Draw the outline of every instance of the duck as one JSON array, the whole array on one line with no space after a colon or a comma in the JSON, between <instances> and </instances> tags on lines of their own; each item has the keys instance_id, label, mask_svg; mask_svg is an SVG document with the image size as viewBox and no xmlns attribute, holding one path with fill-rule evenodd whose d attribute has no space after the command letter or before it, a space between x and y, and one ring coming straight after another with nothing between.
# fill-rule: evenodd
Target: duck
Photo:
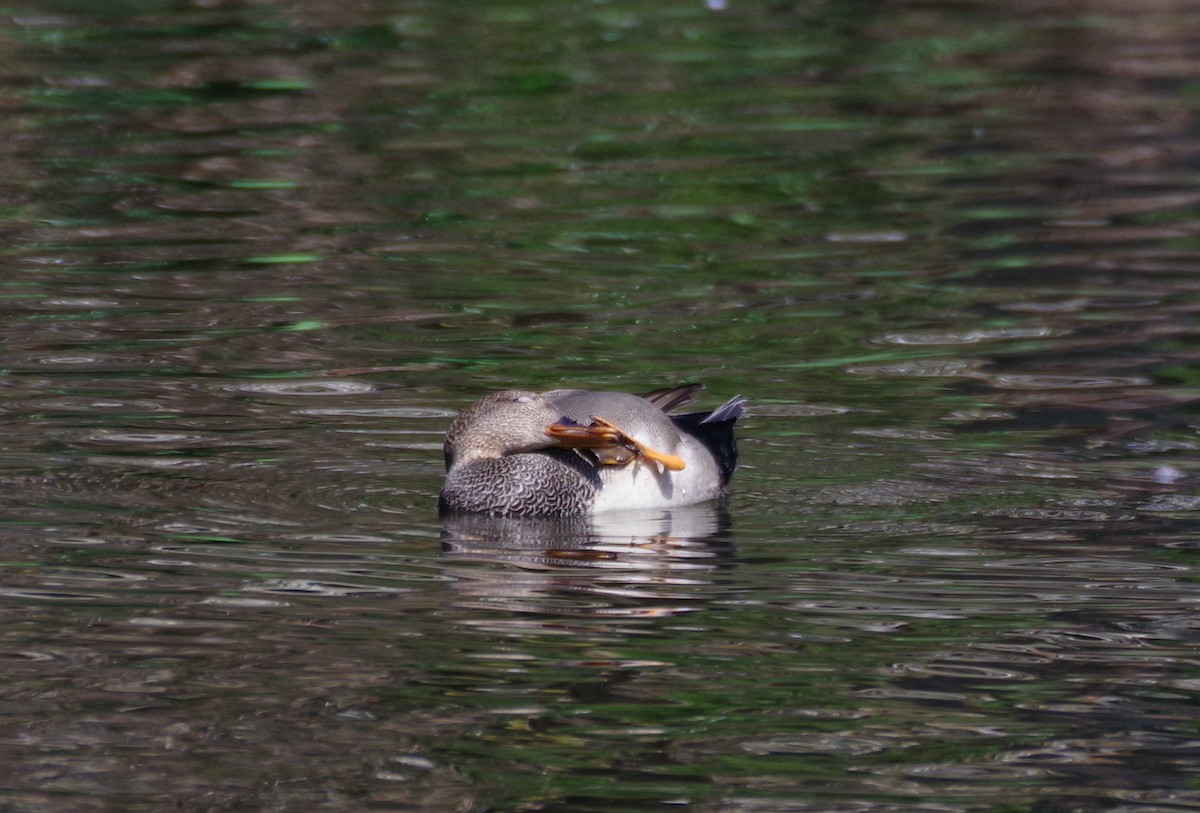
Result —
<instances>
[{"instance_id":1,"label":"duck","mask_svg":"<svg viewBox=\"0 0 1200 813\"><path fill-rule=\"evenodd\" d=\"M644 394L568 389L545 391L507 390L491 393L462 412L450 425L443 443L446 477L437 502L440 514L476 513L497 516L543 516L576 517L621 510L666 509L724 498L739 460L733 426L746 414L746 399L736 395L712 411L669 414L691 403L704 385L693 383L656 390Z\"/></svg>"}]
</instances>

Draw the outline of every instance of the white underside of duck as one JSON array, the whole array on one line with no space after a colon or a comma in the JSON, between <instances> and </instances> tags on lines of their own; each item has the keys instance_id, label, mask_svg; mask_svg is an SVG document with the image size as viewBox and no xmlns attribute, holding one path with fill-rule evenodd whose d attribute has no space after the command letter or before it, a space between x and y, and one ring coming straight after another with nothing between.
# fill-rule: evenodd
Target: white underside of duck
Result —
<instances>
[{"instance_id":1,"label":"white underside of duck","mask_svg":"<svg viewBox=\"0 0 1200 813\"><path fill-rule=\"evenodd\" d=\"M690 505L722 497L724 490L720 485L716 466L701 453L703 449L698 442L683 438L683 456L691 461L683 471L670 471L658 463L646 460L635 461L623 466L602 466L599 472L603 487L596 493L591 509L593 513L618 510L659 509ZM689 448L694 444L696 449Z\"/></svg>"}]
</instances>

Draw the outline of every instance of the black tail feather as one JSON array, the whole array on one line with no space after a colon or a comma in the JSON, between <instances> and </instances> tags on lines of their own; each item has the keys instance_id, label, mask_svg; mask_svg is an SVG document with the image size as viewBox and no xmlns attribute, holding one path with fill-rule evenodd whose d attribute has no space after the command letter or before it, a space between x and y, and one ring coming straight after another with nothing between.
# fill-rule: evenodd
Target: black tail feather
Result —
<instances>
[{"instance_id":1,"label":"black tail feather","mask_svg":"<svg viewBox=\"0 0 1200 813\"><path fill-rule=\"evenodd\" d=\"M701 412L672 416L672 420L678 428L699 440L713 455L719 467L722 485L727 485L736 469L738 461L738 453L734 430L734 424L746 413L746 400L740 396L735 396L712 412Z\"/></svg>"}]
</instances>

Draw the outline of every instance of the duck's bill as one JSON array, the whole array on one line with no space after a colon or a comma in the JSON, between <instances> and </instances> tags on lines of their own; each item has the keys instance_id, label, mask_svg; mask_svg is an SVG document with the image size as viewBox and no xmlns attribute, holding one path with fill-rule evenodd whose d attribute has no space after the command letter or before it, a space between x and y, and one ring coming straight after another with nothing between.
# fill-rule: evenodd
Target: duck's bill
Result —
<instances>
[{"instance_id":1,"label":"duck's bill","mask_svg":"<svg viewBox=\"0 0 1200 813\"><path fill-rule=\"evenodd\" d=\"M600 450L609 450L607 454L601 451L601 462L618 465L629 461L628 456L621 454L619 450L629 450L638 457L656 462L672 471L682 471L686 465L680 457L659 451L636 441L610 422L600 418L594 418L591 424L582 424L565 418L546 427L545 433L556 441L557 445L573 448L586 448Z\"/></svg>"},{"instance_id":2,"label":"duck's bill","mask_svg":"<svg viewBox=\"0 0 1200 813\"><path fill-rule=\"evenodd\" d=\"M627 445L627 440L620 431L610 425L602 424L582 424L567 418L563 418L545 427L545 434L556 441L556 445L569 448L580 448L597 449L623 446Z\"/></svg>"}]
</instances>

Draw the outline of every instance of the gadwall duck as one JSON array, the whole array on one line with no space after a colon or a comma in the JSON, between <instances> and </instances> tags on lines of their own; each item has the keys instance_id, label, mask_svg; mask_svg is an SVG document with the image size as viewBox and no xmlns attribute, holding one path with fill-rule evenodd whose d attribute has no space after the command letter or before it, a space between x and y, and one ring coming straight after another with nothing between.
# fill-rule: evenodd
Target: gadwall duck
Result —
<instances>
[{"instance_id":1,"label":"gadwall duck","mask_svg":"<svg viewBox=\"0 0 1200 813\"><path fill-rule=\"evenodd\" d=\"M733 426L745 413L745 398L734 397L714 411L672 415L666 413L692 402L702 385L694 384L637 394L564 389L540 393L512 390L492 393L464 411L450 426L444 442L447 477L438 500L441 513L473 512L507 516L577 516L617 509L668 508L707 501L723 496L738 461Z\"/></svg>"}]
</instances>

